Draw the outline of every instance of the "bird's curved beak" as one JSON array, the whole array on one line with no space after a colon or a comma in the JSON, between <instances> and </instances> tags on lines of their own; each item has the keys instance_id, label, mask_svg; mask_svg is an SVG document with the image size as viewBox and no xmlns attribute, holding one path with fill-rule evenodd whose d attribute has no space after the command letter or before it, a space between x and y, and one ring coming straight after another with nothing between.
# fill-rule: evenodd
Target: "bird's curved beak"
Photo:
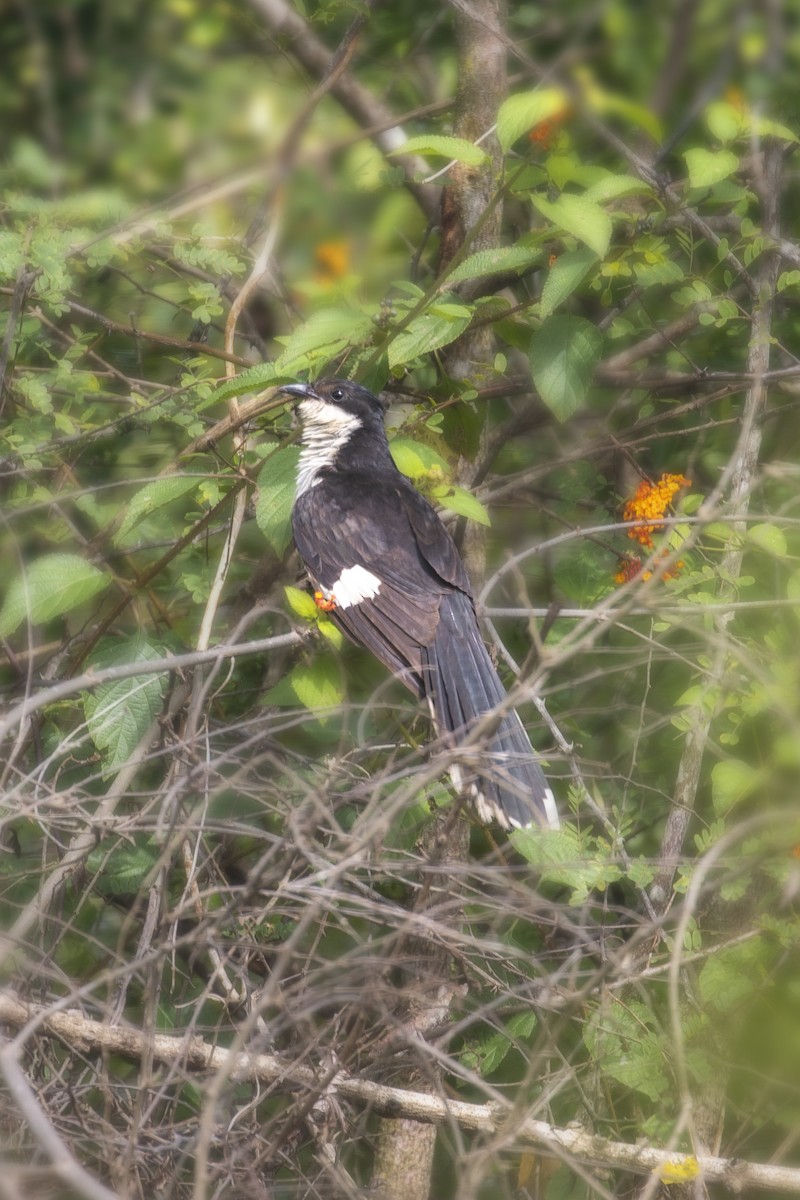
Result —
<instances>
[{"instance_id":1,"label":"bird's curved beak","mask_svg":"<svg viewBox=\"0 0 800 1200\"><path fill-rule=\"evenodd\" d=\"M299 383L295 384L281 385L281 391L300 398L311 399L319 399L312 384L308 383Z\"/></svg>"}]
</instances>

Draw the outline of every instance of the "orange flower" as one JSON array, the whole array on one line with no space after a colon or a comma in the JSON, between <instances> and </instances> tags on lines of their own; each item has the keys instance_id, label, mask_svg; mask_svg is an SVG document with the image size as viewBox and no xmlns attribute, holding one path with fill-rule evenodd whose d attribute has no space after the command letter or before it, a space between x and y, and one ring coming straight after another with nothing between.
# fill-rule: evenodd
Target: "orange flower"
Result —
<instances>
[{"instance_id":1,"label":"orange flower","mask_svg":"<svg viewBox=\"0 0 800 1200\"><path fill-rule=\"evenodd\" d=\"M314 249L314 259L324 278L332 280L343 278L348 272L350 265L350 244L340 239L319 243Z\"/></svg>"},{"instance_id":2,"label":"orange flower","mask_svg":"<svg viewBox=\"0 0 800 1200\"><path fill-rule=\"evenodd\" d=\"M637 555L625 554L618 559L617 567L617 571L614 576L614 580L617 584L622 585L631 581L638 576L642 568L642 564L641 560Z\"/></svg>"},{"instance_id":3,"label":"orange flower","mask_svg":"<svg viewBox=\"0 0 800 1200\"><path fill-rule=\"evenodd\" d=\"M652 578L654 572L650 569L643 571L641 559L636 555L625 554L619 558L614 580L618 585L626 584L637 578L646 581ZM663 571L662 578L667 579L676 579L685 565L684 560L679 560L670 567ZM669 557L669 551L663 551L655 559L656 563L664 560Z\"/></svg>"},{"instance_id":4,"label":"orange flower","mask_svg":"<svg viewBox=\"0 0 800 1200\"><path fill-rule=\"evenodd\" d=\"M533 127L528 134L529 140L543 149L549 149L555 136L561 127L572 115L570 107L566 105L562 110L543 120Z\"/></svg>"},{"instance_id":5,"label":"orange flower","mask_svg":"<svg viewBox=\"0 0 800 1200\"><path fill-rule=\"evenodd\" d=\"M636 522L635 526L628 530L628 537L649 549L654 548L653 534L675 495L682 488L690 485L691 481L679 474L663 474L657 483L652 484L644 480L640 483L634 496L626 502L623 511L623 520Z\"/></svg>"}]
</instances>

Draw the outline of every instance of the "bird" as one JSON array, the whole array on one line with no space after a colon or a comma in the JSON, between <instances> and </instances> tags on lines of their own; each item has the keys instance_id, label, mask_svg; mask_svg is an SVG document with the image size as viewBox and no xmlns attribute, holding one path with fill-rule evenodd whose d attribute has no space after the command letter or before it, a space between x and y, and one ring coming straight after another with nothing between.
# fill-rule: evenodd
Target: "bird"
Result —
<instances>
[{"instance_id":1,"label":"bird","mask_svg":"<svg viewBox=\"0 0 800 1200\"><path fill-rule=\"evenodd\" d=\"M390 453L381 398L355 381L325 377L312 383L283 384L281 391L296 398L301 427L301 447L291 521L295 543L313 587L316 604L353 643L367 648L429 707L437 733L448 748L457 748L481 720L506 702L506 693L480 632L471 583L457 547L433 506L397 468ZM487 718L485 739L477 736L450 771L455 786L466 794L480 821L509 830L536 825L558 828L559 822L555 800L518 713L506 705L494 724Z\"/></svg>"}]
</instances>

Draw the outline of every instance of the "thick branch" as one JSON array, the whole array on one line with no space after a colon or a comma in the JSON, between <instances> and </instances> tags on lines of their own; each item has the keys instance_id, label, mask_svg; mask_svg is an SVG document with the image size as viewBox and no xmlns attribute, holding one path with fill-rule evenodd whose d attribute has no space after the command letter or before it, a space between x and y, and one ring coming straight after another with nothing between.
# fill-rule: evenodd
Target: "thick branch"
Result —
<instances>
[{"instance_id":1,"label":"thick branch","mask_svg":"<svg viewBox=\"0 0 800 1200\"><path fill-rule=\"evenodd\" d=\"M272 1055L239 1054L232 1065L229 1051L211 1045L199 1037L176 1037L113 1026L86 1017L74 1009L57 1012L24 1004L8 991L0 997L0 1022L22 1032L16 1041L24 1043L36 1030L59 1038L70 1047L85 1053L115 1053L135 1061L149 1053L154 1063L178 1065L191 1072L225 1071L226 1076L243 1081L276 1084L288 1090L318 1087L325 1070L290 1064ZM511 1111L498 1104L477 1104L451 1100L441 1096L389 1086L342 1073L327 1087L339 1097L370 1108L379 1114L433 1124L455 1122L464 1129L493 1134L503 1130ZM668 1168L694 1170L694 1158L656 1148L606 1140L576 1128L560 1128L529 1118L522 1120L517 1129L518 1140L551 1155L604 1169L621 1169L644 1175ZM750 1188L800 1195L800 1168L750 1162L708 1156L696 1159L696 1168L707 1182L717 1182L737 1193Z\"/></svg>"}]
</instances>

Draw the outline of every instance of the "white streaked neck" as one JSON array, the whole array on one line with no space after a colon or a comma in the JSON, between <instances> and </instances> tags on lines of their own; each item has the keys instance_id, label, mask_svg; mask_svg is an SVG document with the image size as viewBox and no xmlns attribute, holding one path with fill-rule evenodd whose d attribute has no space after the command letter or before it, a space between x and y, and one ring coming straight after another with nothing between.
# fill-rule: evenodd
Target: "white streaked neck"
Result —
<instances>
[{"instance_id":1,"label":"white streaked neck","mask_svg":"<svg viewBox=\"0 0 800 1200\"><path fill-rule=\"evenodd\" d=\"M358 419L335 405L316 400L304 400L298 407L303 424L302 447L298 465L297 496L301 495L317 484L322 470L333 465L338 454L361 423Z\"/></svg>"}]
</instances>

